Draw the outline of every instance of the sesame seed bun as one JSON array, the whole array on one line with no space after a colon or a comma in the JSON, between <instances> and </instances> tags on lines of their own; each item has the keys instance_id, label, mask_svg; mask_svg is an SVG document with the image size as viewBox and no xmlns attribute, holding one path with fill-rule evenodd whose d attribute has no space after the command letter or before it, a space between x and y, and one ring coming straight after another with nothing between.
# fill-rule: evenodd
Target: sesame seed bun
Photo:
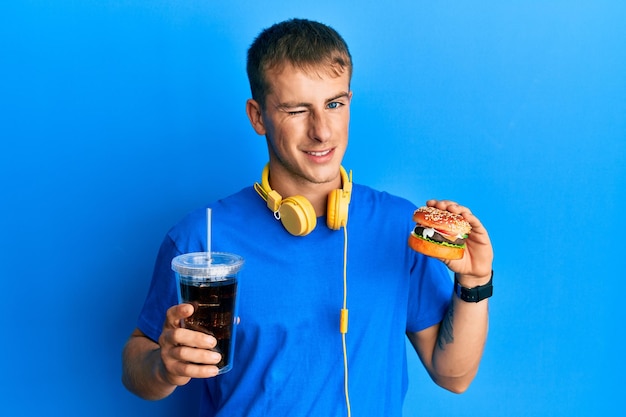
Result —
<instances>
[{"instance_id":1,"label":"sesame seed bun","mask_svg":"<svg viewBox=\"0 0 626 417\"><path fill-rule=\"evenodd\" d=\"M463 235L468 234L471 230L471 226L461 215L452 213L448 211L438 209L434 207L428 207L424 206L416 210L413 215L413 221L422 225L425 227L431 227L441 231L449 235Z\"/></svg>"}]
</instances>

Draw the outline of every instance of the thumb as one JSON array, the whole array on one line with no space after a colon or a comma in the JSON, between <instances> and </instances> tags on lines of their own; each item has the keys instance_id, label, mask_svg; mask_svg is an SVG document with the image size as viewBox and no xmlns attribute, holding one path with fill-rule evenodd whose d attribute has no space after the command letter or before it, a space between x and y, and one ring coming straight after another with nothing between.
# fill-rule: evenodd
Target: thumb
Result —
<instances>
[{"instance_id":1,"label":"thumb","mask_svg":"<svg viewBox=\"0 0 626 417\"><path fill-rule=\"evenodd\" d=\"M170 307L167 311L165 326L172 328L177 328L181 327L181 320L191 316L195 309L193 305L188 303L183 303Z\"/></svg>"}]
</instances>

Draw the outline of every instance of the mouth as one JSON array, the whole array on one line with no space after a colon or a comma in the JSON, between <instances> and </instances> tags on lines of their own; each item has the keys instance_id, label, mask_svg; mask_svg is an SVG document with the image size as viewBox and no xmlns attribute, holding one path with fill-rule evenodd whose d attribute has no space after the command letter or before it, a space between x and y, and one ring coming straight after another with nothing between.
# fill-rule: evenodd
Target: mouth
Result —
<instances>
[{"instance_id":1,"label":"mouth","mask_svg":"<svg viewBox=\"0 0 626 417\"><path fill-rule=\"evenodd\" d=\"M323 157L331 153L332 150L330 148L329 150L319 151L306 151L307 154L316 157Z\"/></svg>"}]
</instances>

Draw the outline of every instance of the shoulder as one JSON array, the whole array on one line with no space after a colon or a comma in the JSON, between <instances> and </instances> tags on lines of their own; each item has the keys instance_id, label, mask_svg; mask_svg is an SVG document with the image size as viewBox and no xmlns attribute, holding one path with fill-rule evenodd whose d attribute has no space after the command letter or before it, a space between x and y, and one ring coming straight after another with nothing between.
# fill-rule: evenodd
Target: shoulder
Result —
<instances>
[{"instance_id":1,"label":"shoulder","mask_svg":"<svg viewBox=\"0 0 626 417\"><path fill-rule=\"evenodd\" d=\"M402 216L408 212L410 218L417 205L405 198L382 191L377 190L365 185L355 184L353 187L353 192L351 204L354 203L354 210L362 211L367 215L375 215L380 214L388 216L398 215Z\"/></svg>"},{"instance_id":2,"label":"shoulder","mask_svg":"<svg viewBox=\"0 0 626 417\"><path fill-rule=\"evenodd\" d=\"M398 204L415 205L407 199L403 197L395 195L385 191L381 191L373 188L369 186L356 183L353 187L353 193L356 197L372 201L384 203L392 202L393 203Z\"/></svg>"},{"instance_id":3,"label":"shoulder","mask_svg":"<svg viewBox=\"0 0 626 417\"><path fill-rule=\"evenodd\" d=\"M206 240L207 223L207 209L211 208L211 220L212 226L216 232L224 227L229 227L229 225L241 225L249 222L253 222L255 216L267 210L263 201L256 193L252 187L246 187L235 193L221 199L211 202L204 206L195 209L189 212L184 216L170 229L168 233L171 239L176 242L186 241L195 242L203 242Z\"/></svg>"},{"instance_id":4,"label":"shoulder","mask_svg":"<svg viewBox=\"0 0 626 417\"><path fill-rule=\"evenodd\" d=\"M237 216L243 213L252 213L257 206L261 208L264 207L263 201L256 193L252 187L246 187L237 192L225 197L207 204L206 206L197 208L185 215L175 227L180 226L186 226L200 222L205 224L207 211L208 207L212 210L212 214L221 216L215 220L221 220L227 217Z\"/></svg>"}]
</instances>

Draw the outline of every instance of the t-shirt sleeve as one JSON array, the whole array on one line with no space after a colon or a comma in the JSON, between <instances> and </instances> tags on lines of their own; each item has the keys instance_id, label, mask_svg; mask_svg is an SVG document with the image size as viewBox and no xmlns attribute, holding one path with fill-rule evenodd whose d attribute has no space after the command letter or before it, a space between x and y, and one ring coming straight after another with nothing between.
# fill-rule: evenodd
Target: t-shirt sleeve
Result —
<instances>
[{"instance_id":1,"label":"t-shirt sleeve","mask_svg":"<svg viewBox=\"0 0 626 417\"><path fill-rule=\"evenodd\" d=\"M442 321L451 300L453 281L449 271L442 261L416 253L414 261L409 285L410 291L408 304L407 331L411 332L415 332L423 330Z\"/></svg>"},{"instance_id":2,"label":"t-shirt sleeve","mask_svg":"<svg viewBox=\"0 0 626 417\"><path fill-rule=\"evenodd\" d=\"M138 318L138 328L147 336L154 341L158 340L165 320L167 309L172 306L178 304L178 294L175 276L171 268L171 262L174 257L180 254L171 238L169 233L163 241L159 250L155 264L152 279L145 302Z\"/></svg>"}]
</instances>

